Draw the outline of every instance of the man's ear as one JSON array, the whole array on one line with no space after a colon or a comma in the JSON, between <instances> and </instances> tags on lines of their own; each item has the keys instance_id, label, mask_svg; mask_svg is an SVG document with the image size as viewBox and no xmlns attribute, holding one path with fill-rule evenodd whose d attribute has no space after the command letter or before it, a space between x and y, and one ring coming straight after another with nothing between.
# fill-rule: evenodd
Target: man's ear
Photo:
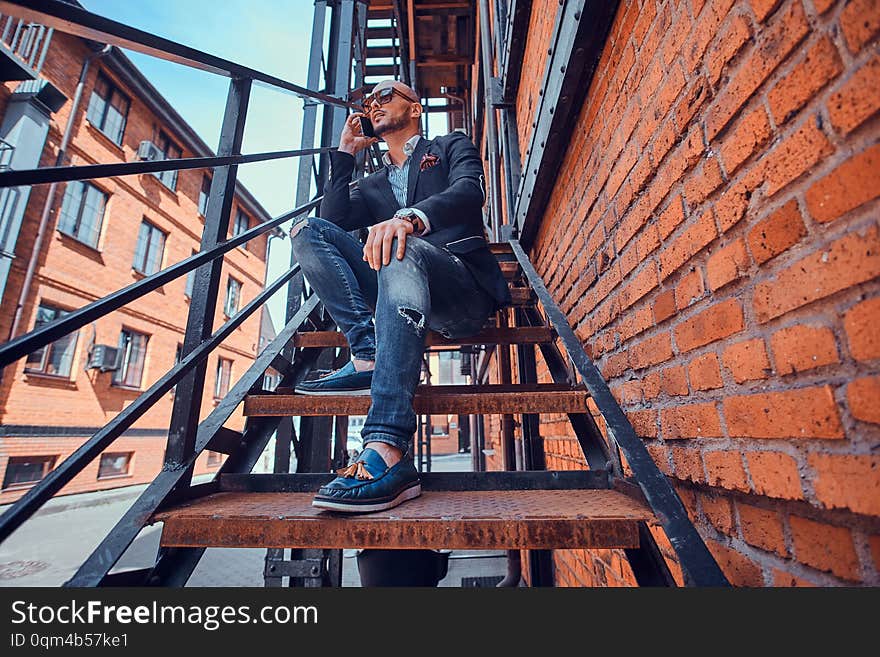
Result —
<instances>
[{"instance_id":1,"label":"man's ear","mask_svg":"<svg viewBox=\"0 0 880 657\"><path fill-rule=\"evenodd\" d=\"M418 118L420 119L423 112L423 108L421 104L412 103L411 108L411 118Z\"/></svg>"}]
</instances>

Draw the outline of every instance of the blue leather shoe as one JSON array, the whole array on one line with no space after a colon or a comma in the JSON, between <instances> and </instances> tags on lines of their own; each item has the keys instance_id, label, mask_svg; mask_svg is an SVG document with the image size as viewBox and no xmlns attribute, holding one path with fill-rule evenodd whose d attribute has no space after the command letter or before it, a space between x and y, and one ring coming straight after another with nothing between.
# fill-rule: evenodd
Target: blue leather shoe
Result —
<instances>
[{"instance_id":1,"label":"blue leather shoe","mask_svg":"<svg viewBox=\"0 0 880 657\"><path fill-rule=\"evenodd\" d=\"M354 363L350 360L346 365L334 372L321 378L302 382L294 388L296 393L310 395L333 395L337 394L360 395L369 395L371 387L373 370L358 372L355 368Z\"/></svg>"},{"instance_id":2,"label":"blue leather shoe","mask_svg":"<svg viewBox=\"0 0 880 657\"><path fill-rule=\"evenodd\" d=\"M391 508L420 495L421 489L418 473L411 459L405 458L389 468L379 453L367 446L356 461L346 468L337 471L338 477L320 488L312 503L314 507L344 512L359 513L379 511Z\"/></svg>"}]
</instances>

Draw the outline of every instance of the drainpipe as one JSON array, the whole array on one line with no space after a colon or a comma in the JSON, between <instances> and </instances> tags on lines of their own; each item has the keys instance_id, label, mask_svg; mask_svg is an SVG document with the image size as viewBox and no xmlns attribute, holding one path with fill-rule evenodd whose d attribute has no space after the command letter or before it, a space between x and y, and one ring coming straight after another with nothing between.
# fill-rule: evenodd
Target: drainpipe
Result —
<instances>
[{"instance_id":1,"label":"drainpipe","mask_svg":"<svg viewBox=\"0 0 880 657\"><path fill-rule=\"evenodd\" d=\"M8 339L13 339L17 334L25 302L29 296L43 239L53 205L58 183L54 181L50 186L42 211L34 245L29 260L23 285L18 301ZM106 45L101 51L87 56L83 64L68 120L56 160L55 166L63 166L66 158L66 150L70 140L87 74L92 60L102 57L109 53L112 46Z\"/></svg>"}]
</instances>

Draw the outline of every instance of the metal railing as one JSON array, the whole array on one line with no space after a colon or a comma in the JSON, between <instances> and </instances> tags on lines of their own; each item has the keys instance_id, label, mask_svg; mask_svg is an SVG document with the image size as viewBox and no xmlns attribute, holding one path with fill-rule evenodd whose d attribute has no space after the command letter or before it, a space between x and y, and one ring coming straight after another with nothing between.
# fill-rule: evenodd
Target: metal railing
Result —
<instances>
[{"instance_id":1,"label":"metal railing","mask_svg":"<svg viewBox=\"0 0 880 657\"><path fill-rule=\"evenodd\" d=\"M29 22L11 15L7 16L0 14L0 40L5 47L37 75L41 72L54 29L36 22Z\"/></svg>"}]
</instances>

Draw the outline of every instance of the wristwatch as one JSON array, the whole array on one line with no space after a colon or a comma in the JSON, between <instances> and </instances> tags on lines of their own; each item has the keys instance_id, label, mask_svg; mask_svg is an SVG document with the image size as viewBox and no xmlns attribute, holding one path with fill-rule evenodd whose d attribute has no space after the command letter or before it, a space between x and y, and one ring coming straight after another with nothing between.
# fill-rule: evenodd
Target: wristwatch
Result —
<instances>
[{"instance_id":1,"label":"wristwatch","mask_svg":"<svg viewBox=\"0 0 880 657\"><path fill-rule=\"evenodd\" d=\"M394 217L404 219L412 224L414 229L414 234L420 234L425 231L425 226L422 220L414 210L407 208L403 208L395 213Z\"/></svg>"}]
</instances>

